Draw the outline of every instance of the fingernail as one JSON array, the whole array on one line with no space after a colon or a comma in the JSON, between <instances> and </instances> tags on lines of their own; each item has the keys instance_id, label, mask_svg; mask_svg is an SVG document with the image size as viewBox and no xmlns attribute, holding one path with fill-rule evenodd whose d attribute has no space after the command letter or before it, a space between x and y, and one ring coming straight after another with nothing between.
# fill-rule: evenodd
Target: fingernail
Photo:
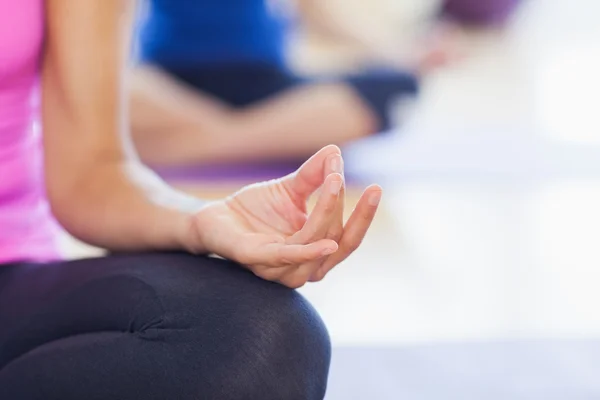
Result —
<instances>
[{"instance_id":1,"label":"fingernail","mask_svg":"<svg viewBox=\"0 0 600 400\"><path fill-rule=\"evenodd\" d=\"M342 181L340 180L334 180L336 181L332 181L330 185L331 191L331 193L335 195L339 193L341 189L342 185Z\"/></svg>"},{"instance_id":2,"label":"fingernail","mask_svg":"<svg viewBox=\"0 0 600 400\"><path fill-rule=\"evenodd\" d=\"M332 254L335 253L336 249L332 248L327 248L323 250L322 254L323 256L327 256Z\"/></svg>"},{"instance_id":3,"label":"fingernail","mask_svg":"<svg viewBox=\"0 0 600 400\"><path fill-rule=\"evenodd\" d=\"M377 206L380 202L382 194L380 191L379 191L370 195L369 199L368 200L369 205L373 206Z\"/></svg>"},{"instance_id":4,"label":"fingernail","mask_svg":"<svg viewBox=\"0 0 600 400\"><path fill-rule=\"evenodd\" d=\"M341 156L337 155L331 159L331 168L333 172L337 173L342 174L343 170L342 165L342 160Z\"/></svg>"}]
</instances>

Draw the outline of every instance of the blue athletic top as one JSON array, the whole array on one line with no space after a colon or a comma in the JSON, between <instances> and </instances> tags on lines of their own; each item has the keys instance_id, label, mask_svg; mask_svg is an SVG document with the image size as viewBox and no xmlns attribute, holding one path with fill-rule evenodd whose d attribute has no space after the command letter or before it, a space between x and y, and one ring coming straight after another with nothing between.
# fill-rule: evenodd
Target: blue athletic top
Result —
<instances>
[{"instance_id":1,"label":"blue athletic top","mask_svg":"<svg viewBox=\"0 0 600 400\"><path fill-rule=\"evenodd\" d=\"M273 15L265 0L149 0L148 14L140 29L139 42L139 56L144 61L173 67L212 63L216 64L234 62L256 62L282 65L284 61L284 27L282 21Z\"/></svg>"}]
</instances>

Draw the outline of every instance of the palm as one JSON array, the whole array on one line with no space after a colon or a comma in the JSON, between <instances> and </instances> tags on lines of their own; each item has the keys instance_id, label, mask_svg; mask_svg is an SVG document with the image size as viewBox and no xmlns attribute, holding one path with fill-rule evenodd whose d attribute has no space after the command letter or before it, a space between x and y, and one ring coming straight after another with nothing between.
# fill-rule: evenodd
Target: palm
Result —
<instances>
[{"instance_id":1,"label":"palm","mask_svg":"<svg viewBox=\"0 0 600 400\"><path fill-rule=\"evenodd\" d=\"M288 183L291 176L281 179L247 186L229 198L224 202L216 203L208 208L212 219L218 221L218 227L214 228L226 233L228 240L219 242L224 244L228 241L235 241L244 247L253 248L265 246L271 243L284 243L301 229L307 221L306 204L306 198L295 190L290 188ZM225 250L221 250L219 254L227 254Z\"/></svg>"},{"instance_id":2,"label":"palm","mask_svg":"<svg viewBox=\"0 0 600 400\"><path fill-rule=\"evenodd\" d=\"M375 186L368 188L363 195L345 229L343 222L344 194L341 156L337 147L328 146L313 156L296 172L280 179L248 186L225 200L211 204L197 214L198 230L201 241L209 251L249 266L254 273L268 280L276 280L292 287L300 286L309 279L319 280L330 269L350 254L358 245L364 236L377 207L372 198L380 196L381 190ZM309 197L319 188L323 188L313 211L308 215L306 204Z\"/></svg>"},{"instance_id":3,"label":"palm","mask_svg":"<svg viewBox=\"0 0 600 400\"><path fill-rule=\"evenodd\" d=\"M307 219L306 208L306 200L297 192L287 189L283 179L255 185L245 188L229 199L228 205L244 222L245 227L249 232L270 235L279 235L283 238L291 236L302 228Z\"/></svg>"}]
</instances>

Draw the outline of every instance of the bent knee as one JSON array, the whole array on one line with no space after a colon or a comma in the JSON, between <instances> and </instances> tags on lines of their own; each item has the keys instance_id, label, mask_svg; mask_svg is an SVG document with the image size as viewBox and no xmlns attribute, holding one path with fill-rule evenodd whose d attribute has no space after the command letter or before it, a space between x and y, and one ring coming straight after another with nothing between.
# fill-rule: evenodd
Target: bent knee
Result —
<instances>
[{"instance_id":1,"label":"bent knee","mask_svg":"<svg viewBox=\"0 0 600 400\"><path fill-rule=\"evenodd\" d=\"M331 354L330 339L324 323L312 305L298 292L274 283L262 280L240 267L228 261L182 255L154 257L143 274L136 273L155 293L155 302L145 304L155 312L160 307L160 318L147 318L160 323L140 324L144 329L141 339L160 339L173 347L173 354L179 354L179 365L187 367L179 372L202 371L203 382L217 382L233 393L239 392L239 397L219 394L223 400L240 398L265 400L274 399L305 400L322 399L325 392ZM179 347L187 350L178 352Z\"/></svg>"},{"instance_id":2,"label":"bent knee","mask_svg":"<svg viewBox=\"0 0 600 400\"><path fill-rule=\"evenodd\" d=\"M180 347L188 350L181 353L180 365L188 365L183 371L201 371L203 386L217 398L224 400L244 399L251 400L322 400L325 394L331 354L329 336L321 319L309 303L296 292L286 289L284 295L273 296L258 307L256 303L252 306L241 301L235 312L216 308L205 326L186 330L174 330L169 333L169 338L177 338L173 350Z\"/></svg>"}]
</instances>

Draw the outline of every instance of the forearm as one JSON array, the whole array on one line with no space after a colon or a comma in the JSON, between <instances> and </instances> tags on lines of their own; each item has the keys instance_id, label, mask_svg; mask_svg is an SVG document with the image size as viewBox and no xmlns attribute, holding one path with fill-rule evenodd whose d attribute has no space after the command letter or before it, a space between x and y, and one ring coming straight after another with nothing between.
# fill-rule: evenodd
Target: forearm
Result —
<instances>
[{"instance_id":1,"label":"forearm","mask_svg":"<svg viewBox=\"0 0 600 400\"><path fill-rule=\"evenodd\" d=\"M77 238L92 245L116 251L159 250L184 250L196 253L202 253L206 251L195 235L192 226L194 213L203 207L204 202L170 188L155 175L137 162L112 162L94 166L77 180L73 180L70 187L62 187L60 191L52 192L50 198L53 212L60 223L68 232Z\"/></svg>"},{"instance_id":2,"label":"forearm","mask_svg":"<svg viewBox=\"0 0 600 400\"><path fill-rule=\"evenodd\" d=\"M128 41L133 2L126 0L48 0L46 4L47 20L46 42L42 73L42 109L45 157L46 184L52 209L60 223L75 236L89 243L112 250L188 249L195 251L203 251L201 244L192 249L187 244L191 233L186 230L196 203L178 194L140 167L127 134L129 127L126 103L125 66L129 48Z\"/></svg>"}]
</instances>

